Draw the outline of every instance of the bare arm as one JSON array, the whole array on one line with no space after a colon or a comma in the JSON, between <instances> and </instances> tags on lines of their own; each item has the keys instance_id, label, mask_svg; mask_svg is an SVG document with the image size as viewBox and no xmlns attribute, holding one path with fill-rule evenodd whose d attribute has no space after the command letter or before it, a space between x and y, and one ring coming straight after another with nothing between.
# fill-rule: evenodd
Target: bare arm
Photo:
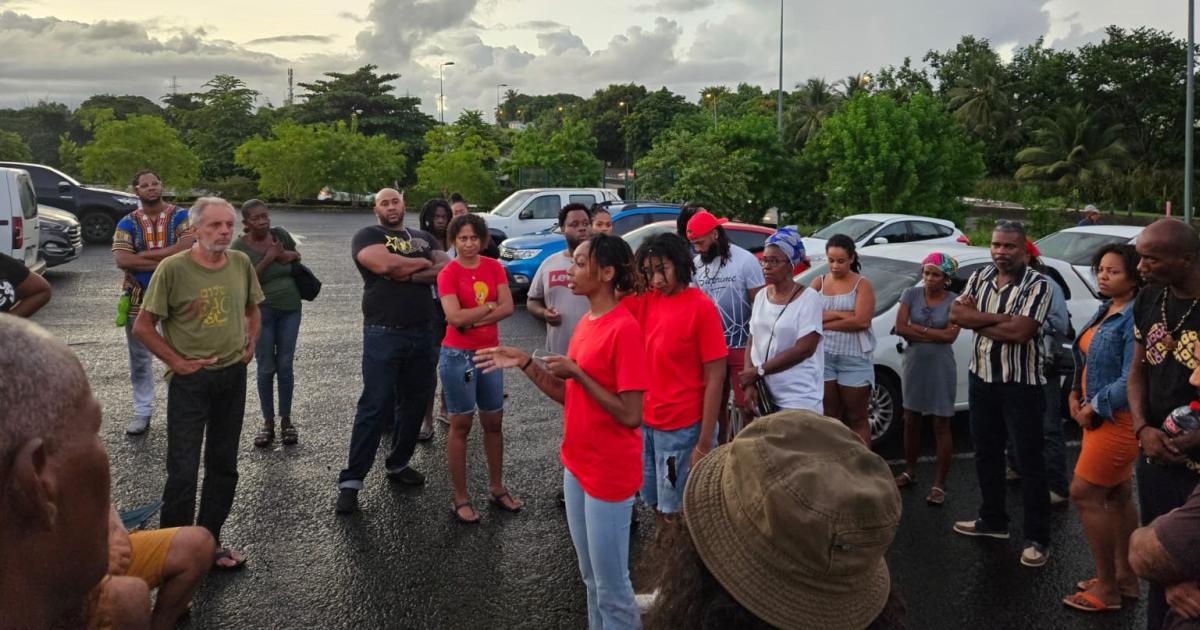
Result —
<instances>
[{"instance_id":1,"label":"bare arm","mask_svg":"<svg viewBox=\"0 0 1200 630\"><path fill-rule=\"evenodd\" d=\"M1163 546L1152 526L1145 526L1134 531L1130 539L1129 548L1129 561L1136 574L1140 577L1160 585L1170 585L1189 579L1179 567Z\"/></svg>"},{"instance_id":2,"label":"bare arm","mask_svg":"<svg viewBox=\"0 0 1200 630\"><path fill-rule=\"evenodd\" d=\"M113 251L116 265L121 270L133 273L150 271L154 271L160 262L156 259L152 259L144 257L138 253L122 250Z\"/></svg>"},{"instance_id":3,"label":"bare arm","mask_svg":"<svg viewBox=\"0 0 1200 630\"><path fill-rule=\"evenodd\" d=\"M762 366L765 374L772 374L785 371L806 360L814 355L820 341L821 335L816 332L812 332L800 338L792 347L779 352L766 360Z\"/></svg>"},{"instance_id":4,"label":"bare arm","mask_svg":"<svg viewBox=\"0 0 1200 630\"><path fill-rule=\"evenodd\" d=\"M914 326L911 321L910 309L907 304L900 302L895 329L897 334L909 342L946 343L952 343L957 339L960 329L953 324L948 324L946 328L933 328L922 326Z\"/></svg>"},{"instance_id":5,"label":"bare arm","mask_svg":"<svg viewBox=\"0 0 1200 630\"><path fill-rule=\"evenodd\" d=\"M1140 342L1134 341L1134 353L1127 381L1127 394L1132 420L1132 428L1139 437L1143 434L1139 430L1147 424L1146 420L1148 407L1145 358L1145 346Z\"/></svg>"},{"instance_id":6,"label":"bare arm","mask_svg":"<svg viewBox=\"0 0 1200 630\"><path fill-rule=\"evenodd\" d=\"M715 360L703 363L704 390L701 426L697 449L703 454L710 451L714 442L714 433L722 402L721 396L724 392L724 383L727 372L727 358Z\"/></svg>"},{"instance_id":7,"label":"bare arm","mask_svg":"<svg viewBox=\"0 0 1200 630\"><path fill-rule=\"evenodd\" d=\"M410 281L421 284L428 284L432 285L436 284L438 275L451 260L442 250L434 250L431 252L432 260L432 267L412 274L409 278Z\"/></svg>"},{"instance_id":8,"label":"bare arm","mask_svg":"<svg viewBox=\"0 0 1200 630\"><path fill-rule=\"evenodd\" d=\"M17 301L9 310L10 315L27 318L33 315L50 301L52 292L51 286L42 276L31 272L15 289Z\"/></svg>"},{"instance_id":9,"label":"bare arm","mask_svg":"<svg viewBox=\"0 0 1200 630\"><path fill-rule=\"evenodd\" d=\"M193 360L187 360L182 357L170 346L157 329L158 316L142 308L136 318L133 329L134 336L152 353L169 367L173 373L183 375L192 374L206 365L213 365L216 361L215 357Z\"/></svg>"},{"instance_id":10,"label":"bare arm","mask_svg":"<svg viewBox=\"0 0 1200 630\"><path fill-rule=\"evenodd\" d=\"M507 284L502 283L496 286L498 300L495 308L485 312L483 316L471 325L482 326L498 322L511 316L514 311L514 303L511 291Z\"/></svg>"},{"instance_id":11,"label":"bare arm","mask_svg":"<svg viewBox=\"0 0 1200 630\"><path fill-rule=\"evenodd\" d=\"M526 308L528 313L535 318L542 321L546 321L546 306L544 300L540 298L527 297L526 304Z\"/></svg>"},{"instance_id":12,"label":"bare arm","mask_svg":"<svg viewBox=\"0 0 1200 630\"><path fill-rule=\"evenodd\" d=\"M952 323L958 326L972 330L979 330L986 327L1001 323L1007 320L1010 316L984 312L977 309L974 305L973 299L968 305L957 300L951 306L950 319Z\"/></svg>"},{"instance_id":13,"label":"bare arm","mask_svg":"<svg viewBox=\"0 0 1200 630\"><path fill-rule=\"evenodd\" d=\"M364 248L358 252L356 259L361 265L377 275L388 277L397 280L406 280L417 272L431 268L433 264L430 260L422 258L411 258L391 253L384 244L376 244Z\"/></svg>"},{"instance_id":14,"label":"bare arm","mask_svg":"<svg viewBox=\"0 0 1200 630\"><path fill-rule=\"evenodd\" d=\"M641 425L643 404L643 391L633 391L617 393L610 392L581 370L579 375L576 379L588 394L592 398L621 425L628 428L637 428Z\"/></svg>"},{"instance_id":15,"label":"bare arm","mask_svg":"<svg viewBox=\"0 0 1200 630\"><path fill-rule=\"evenodd\" d=\"M261 312L257 303L251 303L246 306L245 310L247 343L242 361L247 364L254 356L257 341L261 331Z\"/></svg>"}]
</instances>

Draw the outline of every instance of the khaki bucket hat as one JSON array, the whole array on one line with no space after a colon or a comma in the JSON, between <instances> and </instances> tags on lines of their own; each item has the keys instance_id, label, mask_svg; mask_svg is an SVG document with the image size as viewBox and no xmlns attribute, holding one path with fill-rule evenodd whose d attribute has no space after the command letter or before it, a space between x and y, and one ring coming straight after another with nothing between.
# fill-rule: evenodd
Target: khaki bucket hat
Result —
<instances>
[{"instance_id":1,"label":"khaki bucket hat","mask_svg":"<svg viewBox=\"0 0 1200 630\"><path fill-rule=\"evenodd\" d=\"M884 558L901 517L901 500L888 465L841 422L806 411L784 411L754 421L731 442L714 450L692 469L685 489L684 516L699 554L710 572L738 602L764 621L780 628L862 629L881 613L890 593L890 577Z\"/></svg>"}]
</instances>

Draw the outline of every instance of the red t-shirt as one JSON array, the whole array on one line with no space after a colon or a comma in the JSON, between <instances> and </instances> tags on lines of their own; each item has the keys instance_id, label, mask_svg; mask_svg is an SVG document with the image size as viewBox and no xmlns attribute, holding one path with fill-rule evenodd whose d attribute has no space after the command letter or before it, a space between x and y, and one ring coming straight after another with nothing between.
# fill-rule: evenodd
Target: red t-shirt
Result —
<instances>
[{"instance_id":1,"label":"red t-shirt","mask_svg":"<svg viewBox=\"0 0 1200 630\"><path fill-rule=\"evenodd\" d=\"M642 435L640 429L625 427L607 412L574 380L567 380L564 401L564 430L561 452L561 462L576 478L586 493L596 499L612 502L625 500L634 495L642 486ZM631 391L645 391L649 383L645 365L645 355L641 332L636 321L625 308L619 306L597 319L585 315L579 323L569 344L567 356L604 389L618 394Z\"/></svg>"},{"instance_id":2,"label":"red t-shirt","mask_svg":"<svg viewBox=\"0 0 1200 630\"><path fill-rule=\"evenodd\" d=\"M643 331L651 385L644 398L643 423L656 430L671 431L689 427L702 420L704 388L703 363L728 357L720 315L709 297L699 289L690 287L669 297L655 291L625 298L623 302L640 323Z\"/></svg>"},{"instance_id":3,"label":"red t-shirt","mask_svg":"<svg viewBox=\"0 0 1200 630\"><path fill-rule=\"evenodd\" d=\"M493 259L480 256L478 266L474 269L469 269L463 266L456 260L451 261L438 275L438 295L443 296L455 295L462 309L470 309L498 300L498 286L508 283L501 263ZM443 343L446 347L464 350L476 350L499 346L498 324L494 323L468 329L462 334L453 326L448 324Z\"/></svg>"}]
</instances>

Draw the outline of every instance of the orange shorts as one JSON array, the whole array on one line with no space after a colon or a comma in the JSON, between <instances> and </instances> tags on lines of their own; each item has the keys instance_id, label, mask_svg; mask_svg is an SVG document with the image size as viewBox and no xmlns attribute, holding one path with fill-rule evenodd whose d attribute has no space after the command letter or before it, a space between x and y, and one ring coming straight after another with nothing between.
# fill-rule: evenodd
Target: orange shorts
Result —
<instances>
[{"instance_id":1,"label":"orange shorts","mask_svg":"<svg viewBox=\"0 0 1200 630\"><path fill-rule=\"evenodd\" d=\"M1084 430L1081 450L1075 469L1075 475L1087 482L1097 486L1110 488L1132 479L1133 464L1138 454L1138 443L1133 430L1131 415L1127 412L1116 412L1115 422L1106 420L1096 429Z\"/></svg>"},{"instance_id":2,"label":"orange shorts","mask_svg":"<svg viewBox=\"0 0 1200 630\"><path fill-rule=\"evenodd\" d=\"M163 571L171 543L180 528L169 528L156 530L129 532L129 539L131 548L130 563L122 576L141 578L152 590L161 585ZM89 597L87 616L89 630L105 630L112 627L113 609L117 604L108 594L107 587L110 576L105 576L93 590Z\"/></svg>"}]
</instances>

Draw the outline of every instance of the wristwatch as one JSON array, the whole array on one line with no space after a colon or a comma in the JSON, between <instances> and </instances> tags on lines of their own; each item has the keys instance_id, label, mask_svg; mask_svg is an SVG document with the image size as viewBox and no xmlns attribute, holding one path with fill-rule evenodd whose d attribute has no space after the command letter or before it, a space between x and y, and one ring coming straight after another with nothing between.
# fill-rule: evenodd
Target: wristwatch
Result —
<instances>
[{"instance_id":1,"label":"wristwatch","mask_svg":"<svg viewBox=\"0 0 1200 630\"><path fill-rule=\"evenodd\" d=\"M759 377L764 377L765 375L765 370L763 366L759 365L760 366L756 366L756 372Z\"/></svg>"},{"instance_id":2,"label":"wristwatch","mask_svg":"<svg viewBox=\"0 0 1200 630\"><path fill-rule=\"evenodd\" d=\"M489 302L485 304L489 312L495 310L496 306L494 303Z\"/></svg>"}]
</instances>

